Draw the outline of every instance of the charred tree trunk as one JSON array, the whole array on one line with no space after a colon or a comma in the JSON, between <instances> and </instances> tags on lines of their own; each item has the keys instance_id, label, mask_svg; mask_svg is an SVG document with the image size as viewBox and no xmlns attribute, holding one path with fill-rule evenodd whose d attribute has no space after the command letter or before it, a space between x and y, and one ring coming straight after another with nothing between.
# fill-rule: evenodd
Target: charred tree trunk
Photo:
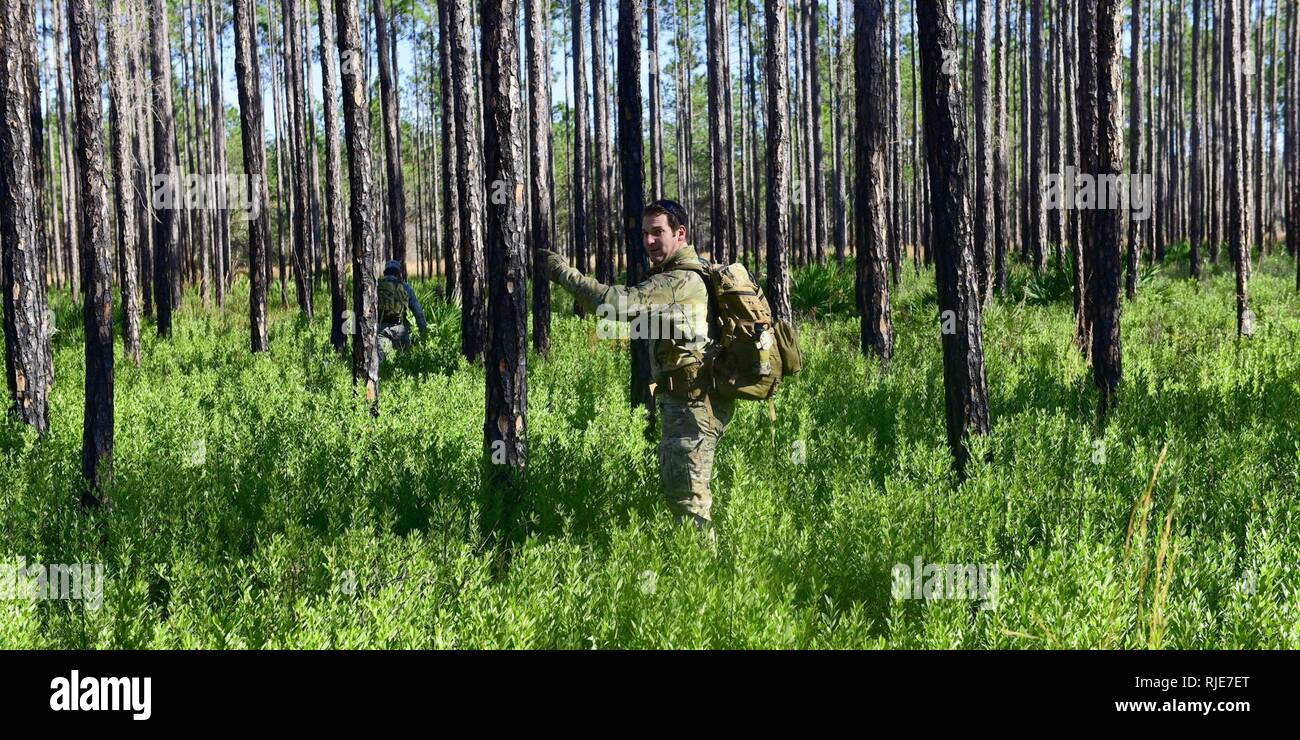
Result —
<instances>
[{"instance_id":1,"label":"charred tree trunk","mask_svg":"<svg viewBox=\"0 0 1300 740\"><path fill-rule=\"evenodd\" d=\"M1120 296L1122 273L1121 259L1124 230L1125 211L1099 203L1093 213L1096 257L1088 287L1091 293L1092 352L1094 381L1100 393L1099 413L1104 417L1113 405L1122 375L1120 320L1122 307ZM1123 170L1121 119L1122 57L1120 37L1122 25L1121 0L1096 0L1096 25L1090 29L1095 39L1096 55L1096 133L1094 153L1090 158L1088 172L1093 173L1098 181L1117 182Z\"/></svg>"},{"instance_id":2,"label":"charred tree trunk","mask_svg":"<svg viewBox=\"0 0 1300 740\"><path fill-rule=\"evenodd\" d=\"M887 167L888 154L886 136L889 119L885 4L883 0L857 0L854 8L857 130L855 159L857 166L854 176L854 203L857 232L861 241L856 264L856 288L862 308L860 326L860 349L866 355L877 354L885 363L892 358L894 340L891 315L888 266L889 253L887 184L889 175Z\"/></svg>"},{"instance_id":3,"label":"charred tree trunk","mask_svg":"<svg viewBox=\"0 0 1300 740\"><path fill-rule=\"evenodd\" d=\"M958 55L952 6L941 0L916 0L920 46L926 146L933 215L933 238L943 346L947 436L959 475L963 475L970 454L965 443L967 436L988 433L990 424L982 342L982 309L979 299L972 244L970 203L967 196L968 164L962 115L962 99L957 66L948 62ZM949 321L952 331L943 330L942 321Z\"/></svg>"},{"instance_id":4,"label":"charred tree trunk","mask_svg":"<svg viewBox=\"0 0 1300 740\"><path fill-rule=\"evenodd\" d=\"M790 178L790 128L788 119L789 91L787 8L785 0L765 0L765 77L767 85L767 125L766 172L767 192L766 215L766 294L773 310L773 319L791 321L793 317L790 301L790 284L787 265L790 230L788 189Z\"/></svg>"},{"instance_id":5,"label":"charred tree trunk","mask_svg":"<svg viewBox=\"0 0 1300 740\"><path fill-rule=\"evenodd\" d=\"M530 245L534 254L553 248L551 227L553 212L553 196L548 176L548 167L552 157L551 146L550 64L549 55L550 3L543 0L526 0L527 52L531 149L531 170L528 178L532 210L532 228L530 234ZM550 283L544 264L537 262L533 266L532 295L533 339L534 349L544 357L549 355L551 310Z\"/></svg>"},{"instance_id":6,"label":"charred tree trunk","mask_svg":"<svg viewBox=\"0 0 1300 740\"><path fill-rule=\"evenodd\" d=\"M76 117L75 153L78 167L79 241L82 251L83 324L85 335L85 373L82 460L82 472L87 485L82 498L83 505L99 505L103 483L111 480L114 426L114 360L112 306L112 254L108 197L105 173L96 9L94 0L68 0L69 35Z\"/></svg>"},{"instance_id":7,"label":"charred tree trunk","mask_svg":"<svg viewBox=\"0 0 1300 740\"><path fill-rule=\"evenodd\" d=\"M53 379L53 367L49 344L50 330L42 250L39 246L38 198L35 175L41 153L34 145L30 114L33 102L40 100L40 90L34 87L25 67L6 58L0 66L0 94L3 98L3 128L0 132L0 280L0 290L3 294L3 321L6 375L12 415L44 436L49 426L49 394ZM30 5L18 0L4 0L0 7L5 19L0 25L0 41L6 50L25 49L35 33Z\"/></svg>"},{"instance_id":8,"label":"charred tree trunk","mask_svg":"<svg viewBox=\"0 0 1300 740\"><path fill-rule=\"evenodd\" d=\"M644 10L640 0L619 0L617 32L617 135L619 160L623 189L621 225L628 258L627 285L636 285L647 277L650 265L641 231L642 213L644 208L643 147L640 36ZM633 408L644 407L653 419L654 401L650 388L650 348L648 339L634 339L632 344L630 401Z\"/></svg>"},{"instance_id":9,"label":"charred tree trunk","mask_svg":"<svg viewBox=\"0 0 1300 740\"><path fill-rule=\"evenodd\" d=\"M504 203L494 199L486 214L486 233L490 338L485 347L486 396L484 429L485 453L493 463L491 480L501 498L500 527L510 542L522 542L517 514L523 498L527 455L527 298L524 248L528 202L524 180L528 165L524 153L523 103L519 94L519 53L517 33L517 0L500 0L482 5L482 81L484 96L484 171L487 176L506 185Z\"/></svg>"},{"instance_id":10,"label":"charred tree trunk","mask_svg":"<svg viewBox=\"0 0 1300 740\"><path fill-rule=\"evenodd\" d=\"M460 188L456 166L458 159L458 109L451 69L451 54L449 34L451 0L438 0L440 79L443 124L442 129L442 169L446 183L442 225L444 229L443 246L444 273L446 277L445 298L449 303L461 301L460 278L460 255L466 248L462 241L465 237L459 226L459 197Z\"/></svg>"},{"instance_id":11,"label":"charred tree trunk","mask_svg":"<svg viewBox=\"0 0 1300 740\"><path fill-rule=\"evenodd\" d=\"M370 211L371 178L369 104L363 77L365 53L360 34L360 21L356 0L335 0L345 132L348 150L350 199L349 214L351 228L354 325L352 363L354 385L362 384L373 415L379 414L379 369L375 230Z\"/></svg>"}]
</instances>

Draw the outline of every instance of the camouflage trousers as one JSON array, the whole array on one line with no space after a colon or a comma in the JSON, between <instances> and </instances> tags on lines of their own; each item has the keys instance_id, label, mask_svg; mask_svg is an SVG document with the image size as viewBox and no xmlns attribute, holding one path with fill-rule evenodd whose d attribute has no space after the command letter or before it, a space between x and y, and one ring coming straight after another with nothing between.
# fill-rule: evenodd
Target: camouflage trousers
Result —
<instances>
[{"instance_id":1,"label":"camouflage trousers","mask_svg":"<svg viewBox=\"0 0 1300 740\"><path fill-rule=\"evenodd\" d=\"M659 414L662 421L662 436L659 448L660 469L665 498L672 511L680 517L691 517L711 521L712 497L710 487L716 449L734 412L734 400L713 396L708 400L685 401L662 394L658 399Z\"/></svg>"}]
</instances>

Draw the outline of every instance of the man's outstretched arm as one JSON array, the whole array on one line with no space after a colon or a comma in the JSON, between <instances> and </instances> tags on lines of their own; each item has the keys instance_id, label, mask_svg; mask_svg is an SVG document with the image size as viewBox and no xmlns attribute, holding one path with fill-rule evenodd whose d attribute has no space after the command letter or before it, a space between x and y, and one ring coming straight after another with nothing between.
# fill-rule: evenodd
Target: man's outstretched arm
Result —
<instances>
[{"instance_id":1,"label":"man's outstretched arm","mask_svg":"<svg viewBox=\"0 0 1300 740\"><path fill-rule=\"evenodd\" d=\"M422 334L427 333L427 320L421 304L410 284L404 282L403 287L408 297L408 305L416 319L418 327Z\"/></svg>"}]
</instances>

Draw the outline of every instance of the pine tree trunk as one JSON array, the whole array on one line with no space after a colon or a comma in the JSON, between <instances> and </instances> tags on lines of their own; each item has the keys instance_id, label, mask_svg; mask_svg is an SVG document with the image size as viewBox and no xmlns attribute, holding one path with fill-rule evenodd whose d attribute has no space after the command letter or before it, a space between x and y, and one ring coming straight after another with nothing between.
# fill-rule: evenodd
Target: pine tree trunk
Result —
<instances>
[{"instance_id":1,"label":"pine tree trunk","mask_svg":"<svg viewBox=\"0 0 1300 740\"><path fill-rule=\"evenodd\" d=\"M1148 102L1143 95L1143 78L1145 74L1145 55L1142 36L1142 0L1131 0L1130 51L1132 62L1129 91L1129 169L1133 172L1141 172L1141 164L1145 161L1143 152L1144 106ZM1142 249L1142 236L1145 228L1142 220L1130 219L1128 227L1129 274L1136 272ZM1199 277L1198 234L1194 226L1192 245L1192 277ZM1196 173L1198 128L1194 126L1192 136L1193 178L1198 187L1200 180ZM1136 294L1136 278L1129 278L1134 288L1128 295L1131 300ZM1194 14L1199 7L1201 0L1193 0ZM1142 197L1150 200L1152 193L1143 193ZM1199 223L1200 214L1197 210L1194 223ZM1197 38L1194 34L1193 41L1194 46Z\"/></svg>"},{"instance_id":2,"label":"pine tree trunk","mask_svg":"<svg viewBox=\"0 0 1300 740\"><path fill-rule=\"evenodd\" d=\"M362 46L357 0L335 0L345 133L349 164L349 212L352 248L353 296L354 325L352 363L354 385L362 384L373 415L379 414L379 370L375 230L369 206L372 195L370 117L370 108L363 77L366 47Z\"/></svg>"},{"instance_id":3,"label":"pine tree trunk","mask_svg":"<svg viewBox=\"0 0 1300 740\"><path fill-rule=\"evenodd\" d=\"M1042 29L1045 24L1043 9L1043 0L1033 0L1029 52L1031 64L1029 84L1030 128L1028 199L1029 209L1029 231L1027 235L1035 272L1041 271L1045 263L1045 233L1046 221L1043 201L1044 145L1043 74L1044 56L1042 37Z\"/></svg>"},{"instance_id":4,"label":"pine tree trunk","mask_svg":"<svg viewBox=\"0 0 1300 740\"><path fill-rule=\"evenodd\" d=\"M713 152L711 163L712 184L711 219L712 238L711 257L715 262L728 263L734 261L736 250L734 227L734 187L732 168L732 130L727 108L731 89L729 69L726 54L726 3L722 0L706 0L707 16L707 35L709 96L708 103L710 139Z\"/></svg>"},{"instance_id":5,"label":"pine tree trunk","mask_svg":"<svg viewBox=\"0 0 1300 740\"><path fill-rule=\"evenodd\" d=\"M37 236L42 226L37 220L36 162L42 155L33 145L31 106L42 96L21 64L11 64L7 58L0 66L0 95L3 99L3 128L0 133L0 289L3 294L3 321L6 375L12 415L44 436L49 426L49 395L53 379L53 365L49 347L50 315L43 283L45 270ZM6 49L26 49L35 32L30 6L20 0L4 0L0 5L5 20L0 25L0 41Z\"/></svg>"},{"instance_id":6,"label":"pine tree trunk","mask_svg":"<svg viewBox=\"0 0 1300 740\"><path fill-rule=\"evenodd\" d=\"M494 181L504 183L504 203L494 199L486 214L487 274L490 339L485 348L486 391L484 433L485 453L491 461L491 480L501 500L499 528L510 542L522 542L522 532L515 528L524 522L517 516L526 485L524 477L527 457L527 300L524 227L529 205L524 175L528 168L523 146L525 126L520 94L517 0L500 0L482 5L482 83L484 95L484 173Z\"/></svg>"},{"instance_id":7,"label":"pine tree trunk","mask_svg":"<svg viewBox=\"0 0 1300 740\"><path fill-rule=\"evenodd\" d=\"M990 424L982 342L982 312L978 291L971 234L972 224L967 187L969 169L961 107L962 95L956 65L949 62L957 58L956 32L952 6L941 0L917 0L926 144L933 216L936 281L941 319L950 319L952 331L942 332L947 435L959 475L963 475L969 455L966 445L967 436L988 433Z\"/></svg>"},{"instance_id":8,"label":"pine tree trunk","mask_svg":"<svg viewBox=\"0 0 1300 740\"><path fill-rule=\"evenodd\" d=\"M857 136L855 141L857 169L854 174L854 201L858 235L861 240L856 267L856 287L861 305L860 348L864 355L874 354L887 362L892 358L894 341L890 302L889 276L887 270L890 251L887 195L888 151L887 132L890 118L885 5L884 0L857 0L854 10Z\"/></svg>"},{"instance_id":9,"label":"pine tree trunk","mask_svg":"<svg viewBox=\"0 0 1300 740\"><path fill-rule=\"evenodd\" d=\"M825 211L826 198L823 171L824 149L821 121L822 117L818 34L820 25L817 0L808 0L806 13L809 32L809 57L810 111L809 126L812 136L811 182L810 187L814 197L812 215L815 220L814 239L814 254L818 263L825 263L825 245L827 241L827 215Z\"/></svg>"},{"instance_id":10,"label":"pine tree trunk","mask_svg":"<svg viewBox=\"0 0 1300 740\"><path fill-rule=\"evenodd\" d=\"M1006 254L1009 237L1009 195L1008 142L1010 135L1007 112L1010 102L1007 92L1010 72L1008 54L1008 37L1010 33L1010 0L998 0L1003 15L1008 19L1005 25L997 23L997 13L994 13L993 25L997 26L995 44L997 59L994 102L995 106L995 122L993 130L995 160L994 167L994 195L995 199L992 265L992 288L1000 295L1006 295Z\"/></svg>"},{"instance_id":11,"label":"pine tree trunk","mask_svg":"<svg viewBox=\"0 0 1300 740\"><path fill-rule=\"evenodd\" d=\"M594 196L593 200L595 273L598 280L607 285L613 281L613 250L609 223L612 213L611 186L610 180L612 175L606 154L609 146L607 86L604 29L603 24L604 0L592 0L589 5L589 16L591 39L591 77L592 116L591 167L594 172ZM580 269L585 273L588 266L584 263Z\"/></svg>"},{"instance_id":12,"label":"pine tree trunk","mask_svg":"<svg viewBox=\"0 0 1300 740\"><path fill-rule=\"evenodd\" d=\"M326 156L325 208L326 222L325 244L327 252L331 303L331 345L342 354L347 353L347 338L344 332L344 313L348 307L345 289L347 252L344 242L344 232L347 226L342 201L342 171L338 106L340 77L334 14L323 1L318 7L318 24L320 41Z\"/></svg>"},{"instance_id":13,"label":"pine tree trunk","mask_svg":"<svg viewBox=\"0 0 1300 740\"><path fill-rule=\"evenodd\" d=\"M1244 155L1243 138L1244 120L1240 114L1246 97L1242 64L1242 36L1239 29L1242 20L1240 7L1237 0L1226 0L1223 16L1223 30L1227 54L1225 58L1225 72L1226 92L1225 108L1228 113L1228 148L1225 159L1228 196L1228 242L1234 265L1236 282L1236 313L1239 336L1248 336L1253 333L1253 317L1248 306L1248 272L1250 260L1246 235L1248 203L1244 193L1245 179L1242 166Z\"/></svg>"},{"instance_id":14,"label":"pine tree trunk","mask_svg":"<svg viewBox=\"0 0 1300 740\"><path fill-rule=\"evenodd\" d=\"M389 256L402 265L402 275L406 276L407 248L405 230L406 210L401 155L400 123L397 108L397 81L394 74L395 60L390 61L387 21L383 10L384 0L371 0L374 15L375 31L375 42L378 53L378 59L384 146L386 157Z\"/></svg>"},{"instance_id":15,"label":"pine tree trunk","mask_svg":"<svg viewBox=\"0 0 1300 740\"><path fill-rule=\"evenodd\" d=\"M216 44L214 0L205 0L205 31L209 87L211 142L214 171L223 176L228 174L226 143L225 110ZM225 209L217 209L214 214L216 228L214 232L215 242L214 251L218 257L215 279L217 306L223 306L231 270L229 258L230 231L229 226L229 212Z\"/></svg>"},{"instance_id":16,"label":"pine tree trunk","mask_svg":"<svg viewBox=\"0 0 1300 740\"><path fill-rule=\"evenodd\" d=\"M658 52L658 31L657 0L647 0L647 35L648 55L650 146L650 200L657 200L663 197L663 164L660 83L660 72Z\"/></svg>"},{"instance_id":17,"label":"pine tree trunk","mask_svg":"<svg viewBox=\"0 0 1300 740\"><path fill-rule=\"evenodd\" d=\"M483 291L483 183L477 173L481 171L480 138L471 135L459 137L456 148L459 190L460 226L463 233L461 260L462 334L462 354L470 361L481 360L487 330ZM478 92L474 84L471 65L473 52L469 6L468 0L451 0L449 24L450 58L453 74L454 90L457 101L467 101L469 105L457 105L457 132L478 132Z\"/></svg>"},{"instance_id":18,"label":"pine tree trunk","mask_svg":"<svg viewBox=\"0 0 1300 740\"><path fill-rule=\"evenodd\" d=\"M310 258L308 174L307 161L304 86L302 76L302 59L299 0L284 0L285 82L287 94L289 148L293 172L292 181L293 196L292 231L296 296L302 316L309 319L313 316L312 291L309 274Z\"/></svg>"},{"instance_id":19,"label":"pine tree trunk","mask_svg":"<svg viewBox=\"0 0 1300 740\"><path fill-rule=\"evenodd\" d=\"M1093 212L1096 255L1088 287L1091 293L1092 352L1094 381L1100 393L1100 413L1103 417L1113 405L1122 375L1120 320L1121 313L1120 288L1122 277L1121 255L1126 213L1124 209L1104 207L1100 202ZM1096 50L1096 132L1094 153L1089 158L1087 172L1094 174L1099 182L1108 177L1115 183L1123 171L1121 116L1122 59L1121 40L1122 15L1119 0L1096 0L1095 25L1088 29L1093 36Z\"/></svg>"},{"instance_id":20,"label":"pine tree trunk","mask_svg":"<svg viewBox=\"0 0 1300 740\"><path fill-rule=\"evenodd\" d=\"M977 0L977 21L974 62L975 110L975 170L976 180L975 195L974 254L981 296L989 296L991 288L990 246L994 238L993 171L993 155L995 147L990 145L992 100L989 76L991 36L990 19L990 0Z\"/></svg>"},{"instance_id":21,"label":"pine tree trunk","mask_svg":"<svg viewBox=\"0 0 1300 740\"><path fill-rule=\"evenodd\" d=\"M160 176L174 192L177 183L177 174L174 155L176 138L173 116L171 74L167 16L162 0L151 0L150 12L153 127L153 168L155 183ZM153 216L154 274L154 295L156 307L158 337L166 339L172 335L172 314L175 274L176 208L164 206L156 209Z\"/></svg>"},{"instance_id":22,"label":"pine tree trunk","mask_svg":"<svg viewBox=\"0 0 1300 740\"><path fill-rule=\"evenodd\" d=\"M68 0L69 37L76 116L75 143L78 177L77 188L80 211L77 218L83 271L83 319L85 342L85 369L82 462L82 472L87 486L82 497L83 505L99 505L102 484L111 480L114 426L114 360L112 306L112 239L105 171L96 7L94 0Z\"/></svg>"},{"instance_id":23,"label":"pine tree trunk","mask_svg":"<svg viewBox=\"0 0 1300 740\"><path fill-rule=\"evenodd\" d=\"M440 96L442 105L442 170L445 180L443 216L443 258L445 279L445 298L449 303L461 301L460 280L460 254L465 248L461 242L465 237L459 226L459 192L460 188L456 166L458 159L458 103L456 99L451 69L451 54L449 38L450 8L451 0L438 0Z\"/></svg>"},{"instance_id":24,"label":"pine tree trunk","mask_svg":"<svg viewBox=\"0 0 1300 740\"><path fill-rule=\"evenodd\" d=\"M136 241L138 233L135 221L135 163L129 137L133 128L134 112L131 106L132 98L127 88L126 74L135 72L133 60L129 58L121 36L129 24L129 16L121 10L120 0L109 0L105 25L107 37L107 68L109 76L109 99L114 170L114 199L117 222L117 251L119 267L119 280L123 304L123 354L137 366L140 361L140 308L136 266Z\"/></svg>"},{"instance_id":25,"label":"pine tree trunk","mask_svg":"<svg viewBox=\"0 0 1300 740\"><path fill-rule=\"evenodd\" d=\"M587 114L586 66L583 40L584 20L582 10L583 0L572 0L571 13L571 25L574 84L573 139L572 144L573 160L572 201L571 208L573 223L573 258L576 269L585 275L588 271L588 219L587 202L589 186L587 180L590 153ZM574 301L575 315L585 316L585 310L580 301Z\"/></svg>"},{"instance_id":26,"label":"pine tree trunk","mask_svg":"<svg viewBox=\"0 0 1300 740\"><path fill-rule=\"evenodd\" d=\"M268 284L266 268L270 250L269 220L271 216L266 175L261 79L253 0L234 0L235 39L235 61L241 119L241 140L245 169L254 202L248 223L248 272L250 284L250 324L251 352L269 352L267 297Z\"/></svg>"},{"instance_id":27,"label":"pine tree trunk","mask_svg":"<svg viewBox=\"0 0 1300 740\"><path fill-rule=\"evenodd\" d=\"M650 265L642 236L642 212L645 206L644 183L640 37L644 9L640 0L619 0L617 26L617 127L618 155L623 186L621 222L628 263L627 284L634 285L646 279ZM644 407L653 419L654 400L650 390L650 351L648 339L633 339L629 401L633 408Z\"/></svg>"},{"instance_id":28,"label":"pine tree trunk","mask_svg":"<svg viewBox=\"0 0 1300 740\"><path fill-rule=\"evenodd\" d=\"M847 115L843 85L843 73L839 66L845 49L847 21L847 0L837 0L837 24L834 50L832 54L832 94L834 179L833 206L833 221L834 245L837 264L842 268L845 264L845 252L847 246L845 192L846 187L845 166L844 120Z\"/></svg>"},{"instance_id":29,"label":"pine tree trunk","mask_svg":"<svg viewBox=\"0 0 1300 740\"><path fill-rule=\"evenodd\" d=\"M526 0L527 52L531 149L531 169L528 177L532 211L533 227L530 233L530 246L535 255L542 250L553 250L552 218L554 197L550 185L547 168L552 156L551 145L552 128L551 123L549 33L550 26L549 3L542 0ZM549 355L551 310L550 281L544 264L539 259L534 263L532 287L533 344L536 351L544 357Z\"/></svg>"},{"instance_id":30,"label":"pine tree trunk","mask_svg":"<svg viewBox=\"0 0 1300 740\"><path fill-rule=\"evenodd\" d=\"M788 188L790 180L790 128L787 116L789 93L787 6L785 0L765 0L765 76L767 87L766 181L767 185L766 220L766 294L773 310L773 319L791 321L793 317L790 301L790 284L787 265L790 231Z\"/></svg>"},{"instance_id":31,"label":"pine tree trunk","mask_svg":"<svg viewBox=\"0 0 1300 740\"><path fill-rule=\"evenodd\" d=\"M1099 139L1098 128L1097 50L1096 17L1098 0L1078 0L1077 31L1079 58L1079 74L1076 104L1078 112L1080 168L1082 172L1093 172ZM1091 286L1097 260L1097 250L1087 247L1095 243L1095 218L1083 217L1080 224L1080 246L1076 248L1075 289L1075 316L1076 320L1075 343L1089 362L1094 345L1091 324L1094 313L1092 306L1093 293Z\"/></svg>"}]
</instances>

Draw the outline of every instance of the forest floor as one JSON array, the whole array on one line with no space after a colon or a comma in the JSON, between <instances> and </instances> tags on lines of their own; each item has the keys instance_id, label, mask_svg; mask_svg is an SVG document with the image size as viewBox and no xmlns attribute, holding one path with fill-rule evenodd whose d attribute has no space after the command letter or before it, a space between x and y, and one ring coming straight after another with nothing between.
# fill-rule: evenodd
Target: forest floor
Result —
<instances>
[{"instance_id":1,"label":"forest floor","mask_svg":"<svg viewBox=\"0 0 1300 740\"><path fill-rule=\"evenodd\" d=\"M49 437L39 442L14 420L0 420L0 565L88 563L105 567L99 600L0 599L0 648L501 647L1299 648L1300 624L1300 298L1294 290L1294 263L1282 257L1265 258L1250 286L1259 329L1250 341L1236 338L1232 272L1225 259L1199 287L1187 279L1185 247L1162 272L1145 272L1138 299L1123 310L1123 383L1118 408L1099 426L1090 371L1075 347L1068 270L1033 278L1016 267L1008 296L986 308L985 348L993 430L976 447L968 479L957 484L946 442L934 273L907 268L893 299L897 355L887 369L860 356L850 268L808 268L795 275L806 370L783 388L773 435L764 404L742 404L720 448L714 486L719 539L713 550L673 522L659 494L656 446L627 402L628 354L618 342L596 339L594 319L577 320L557 293L551 357L529 356L529 535L504 574L481 534L484 381L482 371L459 357L459 312L437 299L433 283L415 285L430 315L430 339L383 367L379 419L354 398L348 362L331 353L326 315L304 324L293 307L274 309L269 356L248 353L247 284L237 283L224 311L202 311L189 293L170 342L158 342L146 321L142 366L117 361L115 462L110 511L79 510L83 358L79 310L57 293L56 375ZM973 593L938 588L935 572L970 565L979 576Z\"/></svg>"}]
</instances>

